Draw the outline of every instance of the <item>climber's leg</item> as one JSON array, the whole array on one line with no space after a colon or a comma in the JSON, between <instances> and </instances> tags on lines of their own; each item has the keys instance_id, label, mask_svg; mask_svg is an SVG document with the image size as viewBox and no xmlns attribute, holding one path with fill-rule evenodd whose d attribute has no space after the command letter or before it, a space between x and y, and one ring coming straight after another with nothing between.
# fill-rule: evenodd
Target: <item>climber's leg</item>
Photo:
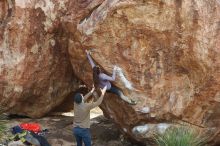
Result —
<instances>
[{"instance_id":1,"label":"climber's leg","mask_svg":"<svg viewBox=\"0 0 220 146\"><path fill-rule=\"evenodd\" d=\"M113 86L108 90L106 91L109 92L113 93L117 95L123 100L130 104L136 104L136 102L135 101L130 99L126 96L125 96L121 90L114 86Z\"/></svg>"}]
</instances>

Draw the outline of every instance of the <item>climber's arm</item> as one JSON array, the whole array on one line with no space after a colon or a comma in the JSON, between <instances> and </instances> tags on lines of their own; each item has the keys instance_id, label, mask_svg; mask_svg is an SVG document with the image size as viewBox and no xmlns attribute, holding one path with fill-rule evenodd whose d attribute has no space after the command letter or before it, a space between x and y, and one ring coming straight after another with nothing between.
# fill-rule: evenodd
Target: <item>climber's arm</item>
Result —
<instances>
[{"instance_id":1,"label":"climber's arm","mask_svg":"<svg viewBox=\"0 0 220 146\"><path fill-rule=\"evenodd\" d=\"M9 9L12 9L12 0L7 0Z\"/></svg>"},{"instance_id":2,"label":"climber's arm","mask_svg":"<svg viewBox=\"0 0 220 146\"><path fill-rule=\"evenodd\" d=\"M90 53L87 49L86 51L87 57L91 66L92 66L92 68L96 66L93 60L90 55Z\"/></svg>"},{"instance_id":3,"label":"climber's arm","mask_svg":"<svg viewBox=\"0 0 220 146\"><path fill-rule=\"evenodd\" d=\"M102 93L101 94L101 95L97 101L90 104L90 109L92 109L100 105L102 102L107 88L107 86L106 86L102 89L100 89Z\"/></svg>"},{"instance_id":4,"label":"climber's arm","mask_svg":"<svg viewBox=\"0 0 220 146\"><path fill-rule=\"evenodd\" d=\"M84 100L86 101L93 93L95 89L94 85L92 89L92 90L84 96Z\"/></svg>"}]
</instances>

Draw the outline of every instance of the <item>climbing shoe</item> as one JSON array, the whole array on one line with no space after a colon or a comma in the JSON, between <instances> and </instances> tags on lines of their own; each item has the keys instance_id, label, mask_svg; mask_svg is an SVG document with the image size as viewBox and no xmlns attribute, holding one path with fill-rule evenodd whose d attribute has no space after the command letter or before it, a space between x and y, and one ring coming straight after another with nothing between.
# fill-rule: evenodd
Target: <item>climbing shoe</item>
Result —
<instances>
[{"instance_id":1,"label":"climbing shoe","mask_svg":"<svg viewBox=\"0 0 220 146\"><path fill-rule=\"evenodd\" d=\"M128 104L135 105L137 104L137 101L131 99L130 103Z\"/></svg>"}]
</instances>

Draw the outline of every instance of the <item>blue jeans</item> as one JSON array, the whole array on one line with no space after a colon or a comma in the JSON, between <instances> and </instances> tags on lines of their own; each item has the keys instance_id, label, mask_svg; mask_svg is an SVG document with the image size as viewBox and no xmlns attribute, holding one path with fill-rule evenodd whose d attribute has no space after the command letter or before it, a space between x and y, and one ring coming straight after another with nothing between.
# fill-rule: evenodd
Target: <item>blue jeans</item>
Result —
<instances>
[{"instance_id":1,"label":"blue jeans","mask_svg":"<svg viewBox=\"0 0 220 146\"><path fill-rule=\"evenodd\" d=\"M121 90L114 86L110 86L112 87L108 90L106 91L109 92L110 92L119 96L120 97L124 96L123 92Z\"/></svg>"},{"instance_id":2,"label":"blue jeans","mask_svg":"<svg viewBox=\"0 0 220 146\"><path fill-rule=\"evenodd\" d=\"M114 86L110 86L112 87L108 90L106 91L117 95L120 97L120 98L126 102L131 104L132 103L131 99L130 99L126 96L124 95L122 91L118 88Z\"/></svg>"},{"instance_id":3,"label":"blue jeans","mask_svg":"<svg viewBox=\"0 0 220 146\"><path fill-rule=\"evenodd\" d=\"M91 146L91 137L89 128L85 128L75 127L73 129L73 133L76 139L77 145L78 146L82 146L82 141L85 145L86 146Z\"/></svg>"}]
</instances>

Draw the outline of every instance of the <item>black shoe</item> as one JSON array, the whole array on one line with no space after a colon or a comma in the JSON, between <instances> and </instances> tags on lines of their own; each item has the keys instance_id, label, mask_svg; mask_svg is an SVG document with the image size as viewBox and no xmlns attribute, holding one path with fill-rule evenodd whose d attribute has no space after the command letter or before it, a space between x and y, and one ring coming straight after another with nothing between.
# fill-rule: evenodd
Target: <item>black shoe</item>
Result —
<instances>
[{"instance_id":1,"label":"black shoe","mask_svg":"<svg viewBox=\"0 0 220 146\"><path fill-rule=\"evenodd\" d=\"M128 104L135 105L137 104L137 101L131 99L130 103Z\"/></svg>"}]
</instances>

